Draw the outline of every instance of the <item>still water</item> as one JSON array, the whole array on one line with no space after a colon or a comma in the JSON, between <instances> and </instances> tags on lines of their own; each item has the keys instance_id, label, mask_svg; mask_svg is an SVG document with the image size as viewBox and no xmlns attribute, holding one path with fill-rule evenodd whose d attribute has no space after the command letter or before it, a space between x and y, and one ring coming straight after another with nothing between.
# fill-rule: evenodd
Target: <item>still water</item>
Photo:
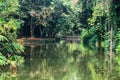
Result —
<instances>
[{"instance_id":1,"label":"still water","mask_svg":"<svg viewBox=\"0 0 120 80\"><path fill-rule=\"evenodd\" d=\"M0 74L0 80L120 80L120 66L117 66L117 64L115 64L114 59L112 61L111 59L109 55L110 54L104 53L104 49L100 48L93 47L91 48L86 47L77 42L67 42L61 41L57 43L48 43L44 44L32 45L25 46L25 53L23 54L25 58L25 60L24 64L20 67L18 67L16 74L12 74L9 70L2 71Z\"/></svg>"}]
</instances>

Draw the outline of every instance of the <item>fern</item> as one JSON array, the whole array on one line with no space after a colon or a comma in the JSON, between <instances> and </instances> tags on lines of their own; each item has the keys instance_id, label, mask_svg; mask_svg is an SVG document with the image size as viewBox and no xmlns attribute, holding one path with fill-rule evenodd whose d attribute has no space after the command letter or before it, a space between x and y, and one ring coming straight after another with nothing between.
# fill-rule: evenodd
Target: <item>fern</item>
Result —
<instances>
[{"instance_id":1,"label":"fern","mask_svg":"<svg viewBox=\"0 0 120 80\"><path fill-rule=\"evenodd\" d=\"M8 64L9 64L10 61L4 56L3 57L2 53L0 53L0 66L4 66Z\"/></svg>"},{"instance_id":2,"label":"fern","mask_svg":"<svg viewBox=\"0 0 120 80\"><path fill-rule=\"evenodd\" d=\"M24 52L24 48L21 44L14 42L13 41L12 45L14 48L17 54L18 53Z\"/></svg>"},{"instance_id":3,"label":"fern","mask_svg":"<svg viewBox=\"0 0 120 80\"><path fill-rule=\"evenodd\" d=\"M0 39L1 43L3 41L8 41L8 40L5 36L1 35L0 34Z\"/></svg>"}]
</instances>

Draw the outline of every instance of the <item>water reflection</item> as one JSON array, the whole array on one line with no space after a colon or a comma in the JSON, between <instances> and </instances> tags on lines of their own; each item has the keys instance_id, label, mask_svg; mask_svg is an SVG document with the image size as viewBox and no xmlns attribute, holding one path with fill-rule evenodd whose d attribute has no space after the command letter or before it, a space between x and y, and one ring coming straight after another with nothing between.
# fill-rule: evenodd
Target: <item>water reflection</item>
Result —
<instances>
[{"instance_id":1,"label":"water reflection","mask_svg":"<svg viewBox=\"0 0 120 80\"><path fill-rule=\"evenodd\" d=\"M58 43L46 44L41 44L37 46L34 45L26 46L25 54L24 54L26 61L25 59L24 67L18 69L17 74L13 76L10 72L6 71L6 74L5 71L1 73L1 75L0 80L118 80L120 79L120 75L118 70L116 69L117 65L113 64L115 62L111 62L108 54L102 54L104 53L100 48L100 51L96 49L94 50L88 49L90 48L85 47L79 43L70 42L66 42L62 41ZM9 78L6 77L10 76L9 77Z\"/></svg>"}]
</instances>

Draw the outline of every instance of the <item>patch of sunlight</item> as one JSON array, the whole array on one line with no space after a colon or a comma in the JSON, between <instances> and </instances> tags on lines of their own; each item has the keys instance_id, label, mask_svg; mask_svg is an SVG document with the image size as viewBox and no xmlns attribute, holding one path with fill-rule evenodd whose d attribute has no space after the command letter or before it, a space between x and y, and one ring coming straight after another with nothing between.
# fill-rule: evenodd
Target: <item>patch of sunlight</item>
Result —
<instances>
[{"instance_id":1,"label":"patch of sunlight","mask_svg":"<svg viewBox=\"0 0 120 80\"><path fill-rule=\"evenodd\" d=\"M101 47L105 48L105 41L102 41L101 43Z\"/></svg>"}]
</instances>

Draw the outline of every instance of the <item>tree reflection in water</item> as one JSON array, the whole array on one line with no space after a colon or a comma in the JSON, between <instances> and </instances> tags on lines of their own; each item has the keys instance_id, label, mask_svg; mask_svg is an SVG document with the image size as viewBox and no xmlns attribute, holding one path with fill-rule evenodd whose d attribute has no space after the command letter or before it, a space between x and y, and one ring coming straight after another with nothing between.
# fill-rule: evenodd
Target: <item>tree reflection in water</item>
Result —
<instances>
[{"instance_id":1,"label":"tree reflection in water","mask_svg":"<svg viewBox=\"0 0 120 80\"><path fill-rule=\"evenodd\" d=\"M45 44L41 44L36 46L26 46L26 51L25 49L26 54L24 55L26 60L23 68L19 68L16 76L16 80L117 80L120 78L118 73L120 72L115 69L118 66L114 64L114 62L111 63L109 55L103 52L96 49L93 50L83 46L82 44L73 42L66 42L62 41L58 43ZM14 77L10 76L13 74L8 74L8 72L5 73L7 74L1 74L0 80L4 80L6 79L4 78L9 76L9 79L6 80L8 80ZM111 67L110 67L112 64L112 70ZM4 75L6 76L3 76Z\"/></svg>"}]
</instances>

